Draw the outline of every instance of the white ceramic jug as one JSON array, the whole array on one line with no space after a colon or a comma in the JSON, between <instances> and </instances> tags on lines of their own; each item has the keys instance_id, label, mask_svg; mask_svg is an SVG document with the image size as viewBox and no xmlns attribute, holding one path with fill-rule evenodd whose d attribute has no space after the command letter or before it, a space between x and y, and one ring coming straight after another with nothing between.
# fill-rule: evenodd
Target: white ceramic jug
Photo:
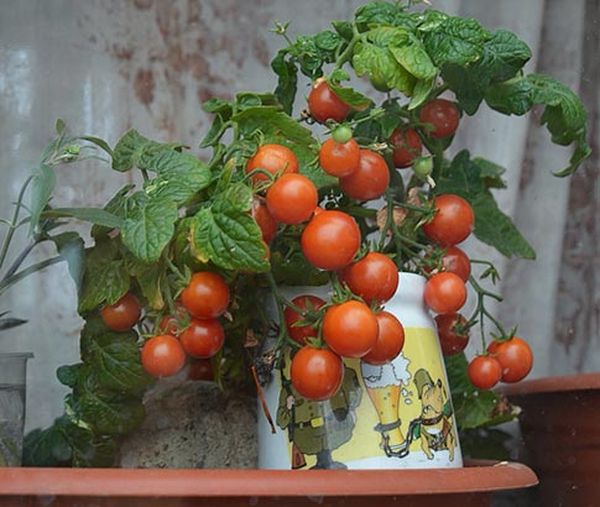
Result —
<instances>
[{"instance_id":1,"label":"white ceramic jug","mask_svg":"<svg viewBox=\"0 0 600 507\"><path fill-rule=\"evenodd\" d=\"M405 343L401 354L390 363L382 366L373 366L356 359L345 360L345 376L341 389L331 400L315 402L304 399L293 388L289 380L289 359L282 369L273 371L273 379L264 389L267 404L276 426L275 434L259 408L259 467L269 469L301 469L322 468L376 469L462 467L462 460L447 378L434 322L422 301L426 278L412 273L400 273L398 288L393 298L385 304L385 310L395 315L403 324L405 331ZM289 300L300 295L311 294L328 300L331 294L328 286L287 288L283 293Z\"/></svg>"}]
</instances>

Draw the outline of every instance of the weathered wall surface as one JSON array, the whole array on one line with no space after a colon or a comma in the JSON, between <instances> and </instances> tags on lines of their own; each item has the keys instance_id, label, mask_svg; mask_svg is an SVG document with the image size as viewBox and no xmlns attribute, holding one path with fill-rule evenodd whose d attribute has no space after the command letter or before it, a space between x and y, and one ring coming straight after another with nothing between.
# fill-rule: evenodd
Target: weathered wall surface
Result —
<instances>
[{"instance_id":1,"label":"weathered wall surface","mask_svg":"<svg viewBox=\"0 0 600 507\"><path fill-rule=\"evenodd\" d=\"M46 143L56 117L63 117L75 132L93 133L112 142L132 124L149 136L180 140L194 147L209 122L199 104L209 96L229 97L239 89L270 90L275 84L268 62L282 41L268 30L274 20L292 20L292 33L314 32L326 27L327 19L348 17L360 2L347 0L318 1L266 0L98 0L86 3L73 0L3 0L0 25L0 216L6 216L25 174ZM537 118L506 118L484 109L477 118L464 120L456 144L508 167L509 188L498 196L502 207L513 216L539 252L537 264L495 258L505 275L502 287L507 300L498 310L505 321L519 323L520 333L531 341L536 349L535 376L599 369L600 255L598 158L596 154L572 180L558 181L548 172L568 160L568 152L549 145L546 133L537 127ZM594 0L566 2L559 0L504 0L451 0L434 2L435 7L476 17L489 26L507 28L520 34L535 51L529 68L552 73L581 92L591 112L591 131L594 149L598 146L599 77L599 4ZM22 284L0 303L0 310L7 308L30 320L29 324L0 338L0 351L31 350L37 355L31 364L28 394L28 428L47 424L62 411L63 388L53 379L57 365L77 361L79 321L75 311L75 295L64 266L58 265ZM108 168L95 163L60 169L57 205L101 205L129 176L112 174ZM489 255L485 247L472 241L467 248L474 256Z\"/></svg>"}]
</instances>

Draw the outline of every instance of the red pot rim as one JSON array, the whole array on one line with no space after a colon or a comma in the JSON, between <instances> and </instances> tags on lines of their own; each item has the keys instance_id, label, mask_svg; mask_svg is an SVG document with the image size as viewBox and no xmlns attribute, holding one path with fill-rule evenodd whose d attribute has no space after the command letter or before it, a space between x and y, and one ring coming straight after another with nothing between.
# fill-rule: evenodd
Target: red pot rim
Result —
<instances>
[{"instance_id":1,"label":"red pot rim","mask_svg":"<svg viewBox=\"0 0 600 507\"><path fill-rule=\"evenodd\" d=\"M538 483L535 473L525 465L507 462L478 461L469 463L466 468L387 470L368 470L286 471L215 469L194 470L190 469L79 469L57 468L0 468L0 495L38 495L118 497L205 497L292 496L296 497L315 496L365 496L420 495L485 492L531 487Z\"/></svg>"},{"instance_id":2,"label":"red pot rim","mask_svg":"<svg viewBox=\"0 0 600 507\"><path fill-rule=\"evenodd\" d=\"M505 385L497 389L497 392L509 397L516 396L524 396L545 393L557 392L580 391L600 389L600 373L588 373L582 374L547 377L523 381L515 384Z\"/></svg>"}]
</instances>

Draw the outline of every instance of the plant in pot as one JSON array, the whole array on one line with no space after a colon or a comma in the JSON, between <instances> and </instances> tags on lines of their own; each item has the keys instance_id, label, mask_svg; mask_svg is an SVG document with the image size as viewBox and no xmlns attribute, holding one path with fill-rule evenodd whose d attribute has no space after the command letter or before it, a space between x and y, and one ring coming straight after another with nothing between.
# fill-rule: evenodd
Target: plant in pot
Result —
<instances>
[{"instance_id":1,"label":"plant in pot","mask_svg":"<svg viewBox=\"0 0 600 507\"><path fill-rule=\"evenodd\" d=\"M87 137L109 155L115 172L139 171L141 186L125 185L102 210L88 211L94 245L86 249L79 312L86 321L81 337L81 363L60 367L57 378L74 391L67 397L65 414L51 427L28 435L26 461L33 465L111 466L121 437L137 429L144 417L143 395L154 379L179 373L188 358L210 360L216 383L239 389L256 384L265 416L260 421L265 467L304 468L460 466L457 427L465 431L512 419L516 412L503 398L489 390L499 382L518 382L531 370L532 354L527 342L495 320L485 301L502 298L490 288L499 276L487 260L469 259L457 245L471 234L508 257L534 258L535 252L496 203L492 190L504 187L502 168L463 149L450 159L445 156L464 115L474 115L483 101L498 113L523 115L535 105L545 107L542 119L556 143L575 146L570 165L554 174L567 177L587 155L585 112L576 94L549 76L522 72L531 50L515 35L505 31L490 32L473 19L450 16L433 9L415 13L400 3L373 2L360 7L350 21L334 21L332 29L290 40L285 24L274 27L288 42L271 63L279 81L274 93L239 92L232 100L210 99L203 106L215 119L199 147L212 149L207 163L187 152L183 144L152 141L131 129L111 148L102 140ZM307 109L292 117L300 71L309 81ZM482 337L479 354L468 362L463 351L476 324ZM461 315L469 284L477 304L471 315ZM356 89L357 78L365 78L373 88L364 93ZM271 428L278 435L273 448L268 441ZM439 349L447 356L448 380Z\"/></svg>"},{"instance_id":2,"label":"plant in pot","mask_svg":"<svg viewBox=\"0 0 600 507\"><path fill-rule=\"evenodd\" d=\"M94 148L82 138L76 138L67 134L64 123L59 121L56 126L58 136L51 141L41 154L38 164L24 181L13 205L14 209L11 218L1 220L5 231L0 252L0 297L4 296L13 287L28 276L59 262L66 260L72 277L77 283L81 276L82 268L83 241L77 232L60 230L65 223L60 217L74 215L69 210L51 209L48 205L54 186L53 167L94 157ZM15 466L21 463L25 409L26 368L27 360L34 356L30 353L11 353L0 353L0 466ZM0 311L0 332L5 332L27 323L24 319L10 315L9 310ZM45 241L54 244L57 255L41 259L22 267ZM17 244L25 238L25 245L17 251ZM84 209L78 209L75 214L85 213Z\"/></svg>"}]
</instances>

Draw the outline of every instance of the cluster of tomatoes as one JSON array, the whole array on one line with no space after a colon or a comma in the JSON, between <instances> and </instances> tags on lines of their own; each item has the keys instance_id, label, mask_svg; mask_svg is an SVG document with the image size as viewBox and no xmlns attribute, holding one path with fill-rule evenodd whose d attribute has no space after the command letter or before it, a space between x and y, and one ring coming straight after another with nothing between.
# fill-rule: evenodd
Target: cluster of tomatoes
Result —
<instances>
[{"instance_id":1,"label":"cluster of tomatoes","mask_svg":"<svg viewBox=\"0 0 600 507\"><path fill-rule=\"evenodd\" d=\"M158 326L159 333L145 341L141 351L141 362L146 372L155 377L165 377L174 375L182 369L186 362L187 356L197 359L210 359L222 348L225 338L224 330L219 318L227 310L230 300L229 288L222 277L216 273L205 271L195 273L181 294L177 315L166 315L160 322ZM102 319L109 329L122 332L132 328L138 321L141 315L141 307L136 297L132 293L128 293L114 304L105 306L101 311Z\"/></svg>"},{"instance_id":2,"label":"cluster of tomatoes","mask_svg":"<svg viewBox=\"0 0 600 507\"><path fill-rule=\"evenodd\" d=\"M359 358L366 363L380 365L392 361L402 350L404 343L404 328L398 319L391 313L381 310L372 311L393 297L398 285L398 273L396 265L385 255L378 253L369 253L363 258L344 267L339 273L340 280L359 298L328 304L322 299L313 295L302 295L294 298L284 312L285 322L289 336L302 346L292 358L290 373L293 386L303 397L314 400L325 400L336 394L343 381L343 367L342 358ZM321 338L328 348L318 347Z\"/></svg>"}]
</instances>

